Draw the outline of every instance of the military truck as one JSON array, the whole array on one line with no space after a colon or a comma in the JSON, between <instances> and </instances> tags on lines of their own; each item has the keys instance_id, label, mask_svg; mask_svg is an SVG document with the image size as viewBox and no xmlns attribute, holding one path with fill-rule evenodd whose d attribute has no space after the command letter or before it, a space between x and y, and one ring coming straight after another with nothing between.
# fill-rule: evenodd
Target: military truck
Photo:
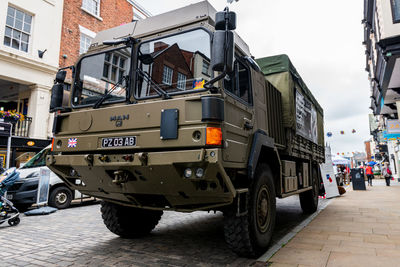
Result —
<instances>
[{"instance_id":1,"label":"military truck","mask_svg":"<svg viewBox=\"0 0 400 267\"><path fill-rule=\"evenodd\" d=\"M296 194L300 194L300 203L304 212L311 213L317 210L320 174L319 163L324 162L323 131L323 111L287 57L283 55L254 60L246 43L235 33L236 15L228 9L218 12L205 1L98 33L88 51L80 57L75 66L71 67L73 80L69 105L62 106L62 97L66 70L58 72L52 91L51 111L56 112L53 129L54 135L52 146L53 154L47 157L47 166L57 174L73 189L102 200L101 211L104 222L110 231L124 238L136 238L152 232L165 210L185 212L201 211L223 211L225 238L229 247L240 256L257 256L265 250L271 239L275 223L276 197L283 198Z\"/></svg>"}]
</instances>

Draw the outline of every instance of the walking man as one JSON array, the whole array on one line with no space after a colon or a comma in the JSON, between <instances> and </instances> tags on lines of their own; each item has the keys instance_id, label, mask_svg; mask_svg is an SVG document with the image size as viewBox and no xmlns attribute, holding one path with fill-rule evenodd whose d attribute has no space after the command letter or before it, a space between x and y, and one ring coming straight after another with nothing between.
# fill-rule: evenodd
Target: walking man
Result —
<instances>
[{"instance_id":1,"label":"walking man","mask_svg":"<svg viewBox=\"0 0 400 267\"><path fill-rule=\"evenodd\" d=\"M368 180L368 185L371 186L372 186L372 179L374 178L372 166L368 165L366 168L366 173Z\"/></svg>"},{"instance_id":2,"label":"walking man","mask_svg":"<svg viewBox=\"0 0 400 267\"><path fill-rule=\"evenodd\" d=\"M390 180L392 177L392 173L389 167L389 164L387 163L385 163L383 168L382 173L385 179L387 187L388 186L390 186Z\"/></svg>"}]
</instances>

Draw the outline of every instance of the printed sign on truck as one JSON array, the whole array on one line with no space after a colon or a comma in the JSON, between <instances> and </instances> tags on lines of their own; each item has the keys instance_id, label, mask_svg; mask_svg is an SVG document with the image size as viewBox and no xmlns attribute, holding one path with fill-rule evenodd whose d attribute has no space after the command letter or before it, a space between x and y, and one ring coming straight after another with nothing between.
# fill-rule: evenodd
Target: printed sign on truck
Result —
<instances>
[{"instance_id":1,"label":"printed sign on truck","mask_svg":"<svg viewBox=\"0 0 400 267\"><path fill-rule=\"evenodd\" d=\"M315 143L319 142L318 141L317 126L317 114L315 108L297 89L296 94L296 130L297 134Z\"/></svg>"}]
</instances>

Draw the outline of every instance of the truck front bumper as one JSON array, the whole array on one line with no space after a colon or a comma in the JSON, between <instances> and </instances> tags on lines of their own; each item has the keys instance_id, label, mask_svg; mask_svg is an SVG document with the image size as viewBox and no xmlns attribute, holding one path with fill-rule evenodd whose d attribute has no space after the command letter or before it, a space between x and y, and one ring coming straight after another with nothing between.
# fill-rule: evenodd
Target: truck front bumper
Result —
<instances>
[{"instance_id":1,"label":"truck front bumper","mask_svg":"<svg viewBox=\"0 0 400 267\"><path fill-rule=\"evenodd\" d=\"M61 154L48 156L47 161L48 167L60 176L72 189L79 190L84 194L124 205L152 209L169 209L183 211L206 210L230 204L237 193L221 163L221 149L214 149L205 149L127 154L95 154L65 155ZM196 173L200 167L203 171L203 176L197 178ZM192 173L190 177L185 177L184 172L189 168Z\"/></svg>"}]
</instances>

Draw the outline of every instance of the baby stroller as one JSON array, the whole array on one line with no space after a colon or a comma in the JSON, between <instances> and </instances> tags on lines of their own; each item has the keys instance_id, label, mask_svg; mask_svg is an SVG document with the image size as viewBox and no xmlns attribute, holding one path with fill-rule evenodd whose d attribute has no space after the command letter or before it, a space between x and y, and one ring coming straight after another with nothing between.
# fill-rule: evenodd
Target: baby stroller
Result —
<instances>
[{"instance_id":1,"label":"baby stroller","mask_svg":"<svg viewBox=\"0 0 400 267\"><path fill-rule=\"evenodd\" d=\"M18 209L14 207L13 203L4 197L5 193L8 189L10 187L19 179L19 174L14 167L10 169L5 171L0 167L0 225L6 221L8 221L9 226L17 226L20 222L19 213Z\"/></svg>"}]
</instances>

